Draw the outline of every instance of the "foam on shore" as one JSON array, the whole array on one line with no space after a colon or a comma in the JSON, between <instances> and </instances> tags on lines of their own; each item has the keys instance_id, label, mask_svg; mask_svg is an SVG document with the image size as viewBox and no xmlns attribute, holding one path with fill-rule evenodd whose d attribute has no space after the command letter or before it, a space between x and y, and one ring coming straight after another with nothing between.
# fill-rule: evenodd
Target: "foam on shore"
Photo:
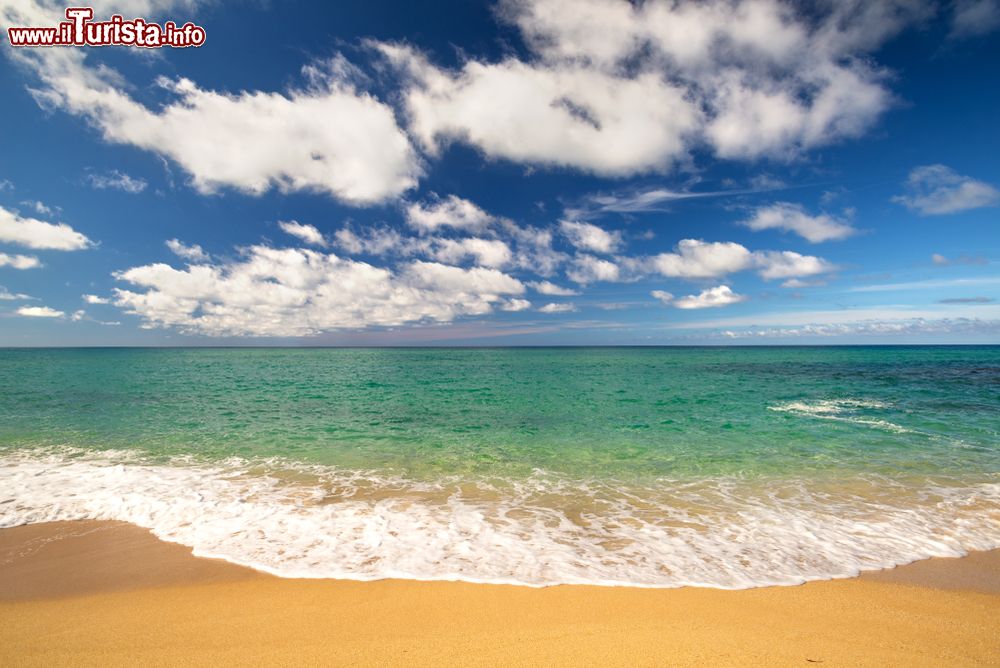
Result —
<instances>
[{"instance_id":1,"label":"foam on shore","mask_svg":"<svg viewBox=\"0 0 1000 668\"><path fill-rule=\"evenodd\" d=\"M190 546L196 555L220 558L280 576L301 578L455 580L526 585L589 584L671 588L688 585L738 589L843 577L935 556L953 556L1000 547L1000 480L988 476L972 480L909 480L869 477L848 480L742 479L735 477L693 481L663 479L644 485L563 479L541 472L522 480L442 480L433 482L277 460L201 462L188 458L154 461L128 451L89 452L72 449L10 451L0 455L0 527L60 520L123 520L149 529L162 539Z\"/></svg>"}]
</instances>

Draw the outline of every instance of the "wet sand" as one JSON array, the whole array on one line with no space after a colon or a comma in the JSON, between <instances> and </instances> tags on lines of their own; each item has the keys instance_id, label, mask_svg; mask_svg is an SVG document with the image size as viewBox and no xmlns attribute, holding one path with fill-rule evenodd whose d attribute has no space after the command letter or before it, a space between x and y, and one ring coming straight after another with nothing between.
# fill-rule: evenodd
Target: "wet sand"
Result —
<instances>
[{"instance_id":1,"label":"wet sand","mask_svg":"<svg viewBox=\"0 0 1000 668\"><path fill-rule=\"evenodd\" d=\"M0 665L455 665L846 665L885 666L1000 665L1000 551L977 553L958 559L933 559L852 579L739 591L687 588L664 590L571 586L537 589L509 586L391 580L372 582L279 579L218 560L196 558L183 546L162 542L143 529L121 522L44 523L0 531Z\"/></svg>"}]
</instances>

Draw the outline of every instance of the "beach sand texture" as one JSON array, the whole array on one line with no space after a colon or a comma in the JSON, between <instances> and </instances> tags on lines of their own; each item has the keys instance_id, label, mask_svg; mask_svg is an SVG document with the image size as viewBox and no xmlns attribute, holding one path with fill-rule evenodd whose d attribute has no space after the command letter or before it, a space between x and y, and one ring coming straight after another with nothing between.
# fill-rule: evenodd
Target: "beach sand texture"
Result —
<instances>
[{"instance_id":1,"label":"beach sand texture","mask_svg":"<svg viewBox=\"0 0 1000 668\"><path fill-rule=\"evenodd\" d=\"M125 523L86 521L31 525L0 531L0 665L472 665L705 665L960 666L1000 664L1000 551L976 553L961 559L935 559L853 579L734 591L691 588L671 589L577 586L538 588L461 583L388 580L368 582L276 578L224 562L193 557L186 547L162 542L143 529Z\"/></svg>"}]
</instances>

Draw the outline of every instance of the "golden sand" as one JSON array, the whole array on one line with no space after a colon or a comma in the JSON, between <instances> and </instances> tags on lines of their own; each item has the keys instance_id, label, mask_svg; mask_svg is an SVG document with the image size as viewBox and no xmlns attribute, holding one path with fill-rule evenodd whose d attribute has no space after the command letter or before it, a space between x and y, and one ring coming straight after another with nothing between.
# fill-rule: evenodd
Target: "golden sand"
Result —
<instances>
[{"instance_id":1,"label":"golden sand","mask_svg":"<svg viewBox=\"0 0 1000 668\"><path fill-rule=\"evenodd\" d=\"M0 665L452 665L807 666L941 666L1000 665L1000 553L995 551L958 559L937 559L856 579L739 591L688 588L669 590L567 586L533 589L523 587L403 581L360 582L279 579L218 561L194 558L185 547L164 543L137 527L111 522L75 522L29 526L0 531Z\"/></svg>"}]
</instances>

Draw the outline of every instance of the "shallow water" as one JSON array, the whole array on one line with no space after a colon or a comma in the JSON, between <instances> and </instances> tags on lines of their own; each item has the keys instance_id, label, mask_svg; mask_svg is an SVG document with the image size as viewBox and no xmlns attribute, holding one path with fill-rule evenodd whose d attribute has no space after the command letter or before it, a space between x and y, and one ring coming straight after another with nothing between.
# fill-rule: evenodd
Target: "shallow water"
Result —
<instances>
[{"instance_id":1,"label":"shallow water","mask_svg":"<svg viewBox=\"0 0 1000 668\"><path fill-rule=\"evenodd\" d=\"M537 585L574 582L660 586L691 584L736 588L852 575L858 571L1000 545L1000 347L813 347L807 348L318 349L4 350L0 358L0 525L71 518L126 519L208 554L284 575L311 577L457 579Z\"/></svg>"}]
</instances>

